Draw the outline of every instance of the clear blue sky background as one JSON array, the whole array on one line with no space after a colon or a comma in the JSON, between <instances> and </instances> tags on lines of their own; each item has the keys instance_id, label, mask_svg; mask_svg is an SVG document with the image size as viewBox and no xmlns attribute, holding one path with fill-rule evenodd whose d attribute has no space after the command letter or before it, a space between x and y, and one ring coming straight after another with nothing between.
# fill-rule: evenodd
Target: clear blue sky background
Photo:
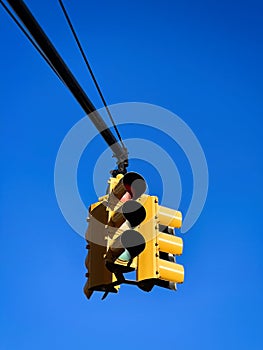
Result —
<instances>
[{"instance_id":1,"label":"clear blue sky background","mask_svg":"<svg viewBox=\"0 0 263 350\"><path fill-rule=\"evenodd\" d=\"M158 348L183 349L263 349L262 316L262 295L263 291L262 268L262 89L263 73L262 24L263 6L261 1L125 1L104 1L65 1L107 100L111 103L135 101L151 103L165 107L183 118L196 134L206 154L210 176L209 194L205 208L197 223L184 237L185 251L180 260L186 271L185 282L176 293L156 288L149 294L133 287L123 286L118 295L111 295L103 302L97 294L88 302L82 291L85 280L85 242L66 223L58 208L54 192L53 177L54 164L59 146L67 131L83 116L83 112L70 94L1 8L0 14L1 72L1 232L1 317L0 322L1 350L26 349L100 349L121 347L127 349ZM65 22L56 0L27 0L28 5L74 72L96 106L101 108L101 103L86 71ZM82 162L79 183L84 202L88 204L97 201L89 181L92 170ZM147 178L151 177L151 168L140 162L132 168L142 173ZM177 160L189 179L189 190L184 187L186 202L191 196L190 170ZM125 137L131 130L122 130ZM183 201L182 211L187 210ZM101 139L99 147L105 147Z\"/></svg>"}]
</instances>

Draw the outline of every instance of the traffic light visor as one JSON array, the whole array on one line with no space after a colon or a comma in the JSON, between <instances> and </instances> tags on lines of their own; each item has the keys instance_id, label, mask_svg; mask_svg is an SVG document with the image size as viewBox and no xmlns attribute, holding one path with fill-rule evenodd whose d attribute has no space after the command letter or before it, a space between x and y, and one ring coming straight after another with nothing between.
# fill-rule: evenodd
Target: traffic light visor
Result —
<instances>
[{"instance_id":1,"label":"traffic light visor","mask_svg":"<svg viewBox=\"0 0 263 350\"><path fill-rule=\"evenodd\" d=\"M135 172L128 172L123 176L113 190L113 194L119 199L123 197L126 192L130 193L131 196L133 200L137 199L138 198L145 192L146 188L146 182L144 178L142 176Z\"/></svg>"}]
</instances>

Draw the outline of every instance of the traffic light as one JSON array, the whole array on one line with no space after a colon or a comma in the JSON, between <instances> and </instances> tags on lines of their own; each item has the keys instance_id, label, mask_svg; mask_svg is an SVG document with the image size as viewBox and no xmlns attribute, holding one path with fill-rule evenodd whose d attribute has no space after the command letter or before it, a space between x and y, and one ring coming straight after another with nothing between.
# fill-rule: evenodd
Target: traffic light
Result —
<instances>
[{"instance_id":1,"label":"traffic light","mask_svg":"<svg viewBox=\"0 0 263 350\"><path fill-rule=\"evenodd\" d=\"M105 258L106 267L117 276L123 273L133 271L137 266L135 258L144 250L146 244L143 235L136 230L136 228L146 217L145 207L136 200L146 191L146 183L142 176L134 172L130 172L122 176L117 175L117 183L111 187L108 199L108 208L109 212L108 231L109 243L107 252Z\"/></svg>"},{"instance_id":2,"label":"traffic light","mask_svg":"<svg viewBox=\"0 0 263 350\"><path fill-rule=\"evenodd\" d=\"M88 254L85 263L88 271L86 275L88 278L84 288L84 292L89 299L94 291L105 291L105 296L110 292L116 293L119 288L119 282L123 283L122 273L133 271L137 267L136 258L145 247L145 242L144 238L135 228L145 219L146 213L144 208L140 203L136 201L146 190L146 183L142 176L134 172L130 172L123 175L119 174L114 178L110 178L106 196L99 198L99 201L91 205L89 209L88 228L86 235Z\"/></svg>"},{"instance_id":3,"label":"traffic light","mask_svg":"<svg viewBox=\"0 0 263 350\"><path fill-rule=\"evenodd\" d=\"M182 255L183 245L182 239L173 234L175 228L180 228L182 224L182 216L181 212L168 208L162 206L158 204L158 198L154 196L144 196L138 201L142 201L146 211L146 218L139 227L139 231L144 237L146 242L146 246L144 250L138 257L137 270L137 275L136 279L139 287L146 291L150 291L153 287L155 285L171 289L176 289L176 284L184 282L184 270L183 266L176 263L175 260L174 255Z\"/></svg>"},{"instance_id":4,"label":"traffic light","mask_svg":"<svg viewBox=\"0 0 263 350\"><path fill-rule=\"evenodd\" d=\"M107 249L106 242L107 236L106 227L108 220L108 212L104 202L103 201L92 204L89 209L89 216L87 220L89 224L87 229L86 235L88 254L86 258L85 263L87 270L86 276L88 279L84 287L84 292L88 299L89 299L94 291L100 291L117 293L119 287L112 285L116 279L114 275L106 268L104 259Z\"/></svg>"},{"instance_id":5,"label":"traffic light","mask_svg":"<svg viewBox=\"0 0 263 350\"><path fill-rule=\"evenodd\" d=\"M104 299L109 292L117 293L122 283L136 285L144 291L150 291L154 285L175 290L177 283L182 283L184 279L184 267L176 263L174 255L182 255L183 245L182 239L174 235L174 229L182 226L182 216L181 212L159 205L157 197L144 194L146 187L146 183L142 176L134 172L109 178L107 194L99 199L99 202L92 204L89 210L89 225L86 235L88 254L86 262L88 280L84 288L85 295L89 298L94 291L104 291ZM136 270L136 280L127 280L123 274Z\"/></svg>"}]
</instances>

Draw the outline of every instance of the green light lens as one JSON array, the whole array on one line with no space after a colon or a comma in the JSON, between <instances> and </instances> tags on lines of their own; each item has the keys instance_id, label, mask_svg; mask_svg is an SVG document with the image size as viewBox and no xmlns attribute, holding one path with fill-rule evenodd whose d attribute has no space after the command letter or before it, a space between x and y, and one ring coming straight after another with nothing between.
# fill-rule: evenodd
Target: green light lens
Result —
<instances>
[{"instance_id":1,"label":"green light lens","mask_svg":"<svg viewBox=\"0 0 263 350\"><path fill-rule=\"evenodd\" d=\"M131 256L127 249L125 249L125 251L117 258L124 261L129 261L131 258Z\"/></svg>"}]
</instances>

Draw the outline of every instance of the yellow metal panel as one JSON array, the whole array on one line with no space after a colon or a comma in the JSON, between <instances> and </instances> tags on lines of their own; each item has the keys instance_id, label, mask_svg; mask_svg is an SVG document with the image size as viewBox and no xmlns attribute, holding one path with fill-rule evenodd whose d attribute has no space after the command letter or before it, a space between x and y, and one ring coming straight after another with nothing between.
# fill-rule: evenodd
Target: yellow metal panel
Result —
<instances>
[{"instance_id":1,"label":"yellow metal panel","mask_svg":"<svg viewBox=\"0 0 263 350\"><path fill-rule=\"evenodd\" d=\"M125 194L124 190L120 193L118 193L118 194L114 192L114 189L117 188L120 181L123 177L125 175L119 174L118 174L116 178L110 178L108 181L109 186L108 187L107 192L109 193L108 198L108 202L107 204L109 208L111 211L116 210L115 206L122 204L120 203L119 203L121 195Z\"/></svg>"},{"instance_id":2,"label":"yellow metal panel","mask_svg":"<svg viewBox=\"0 0 263 350\"><path fill-rule=\"evenodd\" d=\"M105 229L108 219L108 213L105 202L98 202L93 204L92 204L89 209L89 213L88 222L89 223L87 232L85 237L87 241L100 245L105 246L107 245L106 238L106 229Z\"/></svg>"},{"instance_id":3,"label":"yellow metal panel","mask_svg":"<svg viewBox=\"0 0 263 350\"><path fill-rule=\"evenodd\" d=\"M163 206L158 206L158 218L160 222L160 224L174 228L180 228L182 225L182 213L179 211L174 210Z\"/></svg>"},{"instance_id":4,"label":"yellow metal panel","mask_svg":"<svg viewBox=\"0 0 263 350\"><path fill-rule=\"evenodd\" d=\"M181 255L183 250L183 240L179 237L175 236L165 233L160 232L157 238L159 246L159 250L162 252L169 253L176 255Z\"/></svg>"},{"instance_id":5,"label":"yellow metal panel","mask_svg":"<svg viewBox=\"0 0 263 350\"><path fill-rule=\"evenodd\" d=\"M91 213L94 209L100 205L101 205L101 201L94 203L90 205L89 209L89 213Z\"/></svg>"},{"instance_id":6,"label":"yellow metal panel","mask_svg":"<svg viewBox=\"0 0 263 350\"><path fill-rule=\"evenodd\" d=\"M112 283L113 279L112 278L112 274L106 267L104 261L104 255L106 252L106 247L90 243L90 247L87 258L85 263L88 270L88 275L87 287L88 289L105 290L100 287Z\"/></svg>"},{"instance_id":7,"label":"yellow metal panel","mask_svg":"<svg viewBox=\"0 0 263 350\"><path fill-rule=\"evenodd\" d=\"M182 214L178 211L158 205L158 198L153 196L144 195L139 199L146 209L146 218L142 224L138 227L139 231L144 237L146 241L146 249L138 256L137 281L140 282L149 280L153 281L157 279L177 283L182 283L184 280L184 270L183 266L170 261L164 260L159 258L160 252L168 253L178 255L182 254L183 246L183 242L181 238L165 233L159 232L159 224L175 228L181 227L182 223Z\"/></svg>"},{"instance_id":8,"label":"yellow metal panel","mask_svg":"<svg viewBox=\"0 0 263 350\"><path fill-rule=\"evenodd\" d=\"M89 211L89 217L88 221L89 223L88 229L86 233L86 239L88 242L88 255L85 262L86 267L88 271L87 275L88 279L84 288L85 293L89 298L92 290L96 290L103 291L107 290L107 286L116 280L115 276L107 269L105 265L104 256L107 250L107 242L106 240L107 236L106 225L108 218L108 212L105 203L98 202L91 205ZM111 287L111 291L117 291L118 287Z\"/></svg>"},{"instance_id":9,"label":"yellow metal panel","mask_svg":"<svg viewBox=\"0 0 263 350\"><path fill-rule=\"evenodd\" d=\"M155 240L151 240L146 242L146 247L145 249L138 257L137 278L136 276L137 281L140 281L148 279L156 278L159 276L155 273L157 272L156 264L156 260L155 256L156 252Z\"/></svg>"},{"instance_id":10,"label":"yellow metal panel","mask_svg":"<svg viewBox=\"0 0 263 350\"><path fill-rule=\"evenodd\" d=\"M144 221L139 225L137 229L144 237L146 242L146 246L144 250L138 257L137 277L137 281L141 281L158 277L157 272L156 258L157 250L157 241L156 237L158 229L156 218L156 213L158 202L157 197L153 196L142 196L141 200L146 210L146 217Z\"/></svg>"},{"instance_id":11,"label":"yellow metal panel","mask_svg":"<svg viewBox=\"0 0 263 350\"><path fill-rule=\"evenodd\" d=\"M112 177L108 180L109 186L108 192L111 193L116 186L124 175L120 174L119 174L114 178Z\"/></svg>"},{"instance_id":12,"label":"yellow metal panel","mask_svg":"<svg viewBox=\"0 0 263 350\"><path fill-rule=\"evenodd\" d=\"M182 265L176 264L172 262L160 259L158 259L158 263L159 277L160 279L177 283L182 283L184 280L184 268Z\"/></svg>"}]
</instances>

